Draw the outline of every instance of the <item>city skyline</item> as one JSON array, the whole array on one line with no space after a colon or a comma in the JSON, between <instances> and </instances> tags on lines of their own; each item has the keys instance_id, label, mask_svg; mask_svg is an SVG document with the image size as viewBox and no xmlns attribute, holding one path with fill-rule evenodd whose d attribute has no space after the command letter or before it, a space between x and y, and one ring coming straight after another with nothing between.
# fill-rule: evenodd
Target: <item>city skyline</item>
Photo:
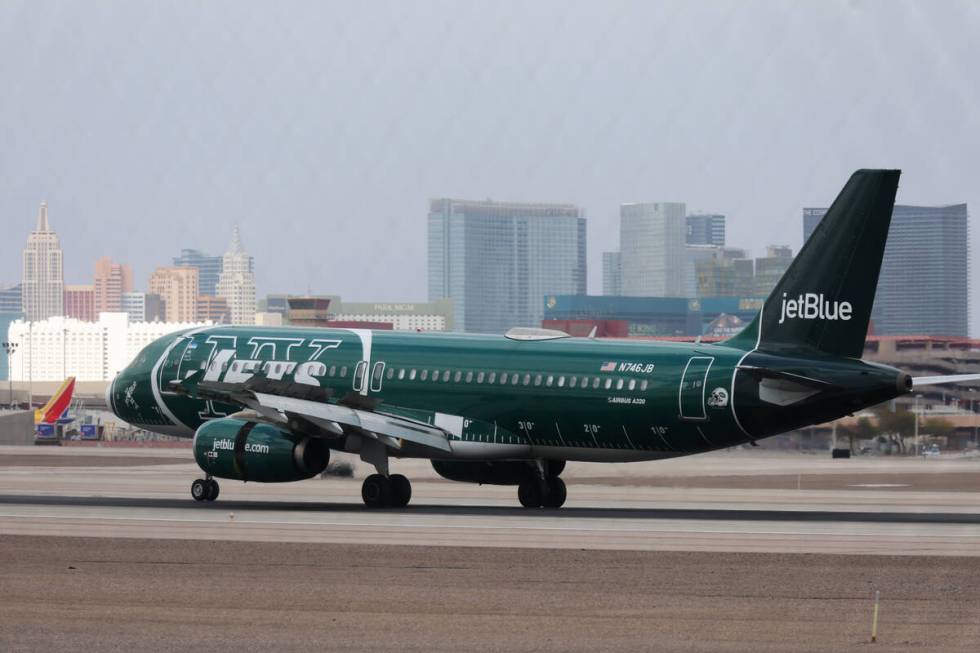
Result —
<instances>
[{"instance_id":1,"label":"city skyline","mask_svg":"<svg viewBox=\"0 0 980 653\"><path fill-rule=\"evenodd\" d=\"M167 301L163 300L160 307L155 308L154 316L181 321L192 319L210 320L216 323L253 324L259 303L255 289L254 258L242 248L239 228L236 223L232 231L231 245L224 255L212 257L207 255L199 249L183 248L179 257L173 257L174 266L158 266L153 272L146 287L149 292L134 292L131 268L128 264L113 262L109 256L103 256L95 262L94 284L79 284L65 283L63 279L54 279L55 284L60 283L63 288L63 315L92 322L103 310L128 312L132 319L153 319L146 317L146 296L155 297L158 303L162 293L160 275L182 274L193 273L194 277L190 285L183 282L177 285L188 286L178 292L181 309L166 311ZM756 270L747 280L755 285L751 292L732 291L738 284L731 289L717 290L734 280L714 279L716 272L702 267L702 263L714 266L710 261L732 258L740 258L751 266L752 260L745 257L745 250L715 245L693 245L685 243L687 258L685 264L674 271L692 277L680 285L688 286L687 292L671 295L633 295L649 297L670 297L701 298L729 296L747 298L757 298L766 296L773 285L783 273L793 258L792 248L779 245L767 245L766 256L754 258ZM448 202L463 208L460 217L464 217L466 212L483 207L496 215L502 210L530 209L526 216L534 218L523 227L534 226L554 211L561 215L568 209L574 209L573 213L578 216L581 224L576 230L576 240L585 232L586 221L580 208L567 205L526 204L502 202L442 199L430 201L429 227L431 231L433 215L432 207ZM948 210L958 210L962 231L954 240L962 255L958 260L962 269L968 268L966 239L968 218L968 210L965 204L930 207L919 207L897 204L895 210L896 215L893 240L909 241L903 234L913 226L909 221L923 217L928 218ZM621 205L620 210L639 211L643 214L649 210L658 215L669 207L674 213L674 240L680 242L681 232L679 225L686 223L686 239L691 242L691 224L707 217L714 227L708 229L720 234L714 237L719 242L724 242L725 219L723 215L689 214L683 203L666 205L649 203ZM54 246L53 254L59 265L63 255L57 236L49 226L46 203L42 201L35 228L30 234L24 256L37 250L39 237L46 247ZM543 295L558 295L569 292L560 279L565 272L559 271L555 281L547 281L546 276L535 274L533 279L528 278L524 285L529 287L533 284ZM225 293L228 297L201 294L202 285L200 279L202 269L219 278L225 278ZM615 256L615 263L619 262L620 252L603 252L603 294L608 295L610 288L606 277L616 268L615 275L622 276L621 265L611 265ZM804 239L815 228L826 209L802 207ZM888 322L887 333L934 333L926 329L908 329L900 326L905 318L882 319L876 301L876 313L883 326ZM534 316L529 320L510 315L514 324L535 323L541 318L539 308L532 308L529 314ZM942 335L966 335L967 327L952 329L941 329L934 334ZM965 305L953 311L965 320L971 302L964 289ZM11 295L24 285L20 284L5 284L1 286L6 295ZM546 258L550 256L556 261L562 258L547 253L548 247L535 246L531 248ZM910 299L906 300L896 296L889 305L897 302L903 306L917 303ZM538 238L542 246L557 234L546 228L542 233L553 233L550 237ZM573 246L581 249L577 255L584 258L588 243L583 241L581 245ZM911 322L928 325L931 318L921 317ZM430 299L436 298L431 287L433 270L430 262ZM459 308L457 317L464 329L463 308ZM513 241L517 250L527 249L527 243L523 244ZM938 261L943 260L943 254L939 252L929 254ZM529 306L533 305L533 297L531 293L523 302ZM635 236L624 238L621 233L621 242L638 240ZM889 268L889 258L886 254L883 275ZM716 292L708 292L700 287L707 281L705 288L716 288ZM490 239L483 245L483 249L500 239ZM924 223L920 230L928 236L929 229ZM580 278L582 272L571 272L574 278ZM891 266L901 268L903 264L896 261ZM223 270L227 261L229 274L224 274ZM464 308L466 301L458 301L457 305ZM303 293L288 292L282 295L299 295ZM704 253L697 253L692 251L703 247ZM965 277L960 285L965 289L967 283ZM581 270L583 264L579 261L576 269ZM497 325L492 329L498 331L503 327ZM397 301L413 301L399 297ZM941 310L938 304L933 313ZM578 282L574 282L576 288L581 288ZM563 241L560 236L554 243ZM430 248L433 239L430 232ZM931 290L925 294L937 294Z\"/></svg>"}]
</instances>

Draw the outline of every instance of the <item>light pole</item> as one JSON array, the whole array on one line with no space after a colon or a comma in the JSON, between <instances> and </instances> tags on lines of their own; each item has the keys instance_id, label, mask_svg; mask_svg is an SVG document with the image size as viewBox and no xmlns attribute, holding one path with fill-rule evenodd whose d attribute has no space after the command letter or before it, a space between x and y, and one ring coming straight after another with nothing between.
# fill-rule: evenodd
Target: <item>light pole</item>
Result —
<instances>
[{"instance_id":1,"label":"light pole","mask_svg":"<svg viewBox=\"0 0 980 653\"><path fill-rule=\"evenodd\" d=\"M919 436L919 413L918 409L919 399L923 396L918 394L915 395L913 412L915 417L914 435L915 447L915 453L917 457L920 453Z\"/></svg>"},{"instance_id":2,"label":"light pole","mask_svg":"<svg viewBox=\"0 0 980 653\"><path fill-rule=\"evenodd\" d=\"M971 398L971 410L973 425L973 442L975 450L978 446L977 429L977 416L975 410L975 398L976 388L970 388Z\"/></svg>"},{"instance_id":3,"label":"light pole","mask_svg":"<svg viewBox=\"0 0 980 653\"><path fill-rule=\"evenodd\" d=\"M28 410L33 410L33 352L35 347L34 345L32 332L33 324L31 320L28 324L29 333L28 336L28 347L27 351L30 357L30 361L28 367L29 398L28 405Z\"/></svg>"},{"instance_id":4,"label":"light pole","mask_svg":"<svg viewBox=\"0 0 980 653\"><path fill-rule=\"evenodd\" d=\"M13 406L12 372L12 356L18 347L18 343L13 342L4 341L2 345L7 354L8 362L8 372L9 404L12 409Z\"/></svg>"}]
</instances>

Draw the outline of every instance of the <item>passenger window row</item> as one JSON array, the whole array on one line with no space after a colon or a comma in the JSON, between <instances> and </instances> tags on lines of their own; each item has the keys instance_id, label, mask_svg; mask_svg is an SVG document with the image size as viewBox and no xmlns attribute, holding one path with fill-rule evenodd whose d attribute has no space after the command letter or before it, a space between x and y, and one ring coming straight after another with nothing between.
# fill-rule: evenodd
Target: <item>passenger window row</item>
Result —
<instances>
[{"instance_id":1,"label":"passenger window row","mask_svg":"<svg viewBox=\"0 0 980 653\"><path fill-rule=\"evenodd\" d=\"M263 364L259 361L253 360L236 360L230 364L231 371L236 372L254 372L260 369L267 374L273 373L278 375L284 372L285 363L267 362ZM346 378L348 369L346 365L342 366L332 365L328 368L321 364L324 370L319 374L333 377ZM227 371L230 365L227 362L222 365L222 371Z\"/></svg>"},{"instance_id":2,"label":"passenger window row","mask_svg":"<svg viewBox=\"0 0 980 653\"><path fill-rule=\"evenodd\" d=\"M471 384L523 386L592 389L644 391L649 387L649 380L607 376L573 375L521 372L472 371L436 369L400 368L388 367L385 377L389 380L447 383L447 382Z\"/></svg>"}]
</instances>

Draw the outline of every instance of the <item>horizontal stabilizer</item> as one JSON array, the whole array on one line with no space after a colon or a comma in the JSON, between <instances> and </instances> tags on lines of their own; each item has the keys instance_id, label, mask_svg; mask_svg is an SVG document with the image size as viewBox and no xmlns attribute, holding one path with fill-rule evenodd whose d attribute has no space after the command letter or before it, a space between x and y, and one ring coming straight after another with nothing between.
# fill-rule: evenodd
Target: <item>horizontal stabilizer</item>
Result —
<instances>
[{"instance_id":1,"label":"horizontal stabilizer","mask_svg":"<svg viewBox=\"0 0 980 653\"><path fill-rule=\"evenodd\" d=\"M980 381L980 374L963 374L959 375L934 376L922 377L912 377L912 384L914 388L923 386L973 382Z\"/></svg>"}]
</instances>

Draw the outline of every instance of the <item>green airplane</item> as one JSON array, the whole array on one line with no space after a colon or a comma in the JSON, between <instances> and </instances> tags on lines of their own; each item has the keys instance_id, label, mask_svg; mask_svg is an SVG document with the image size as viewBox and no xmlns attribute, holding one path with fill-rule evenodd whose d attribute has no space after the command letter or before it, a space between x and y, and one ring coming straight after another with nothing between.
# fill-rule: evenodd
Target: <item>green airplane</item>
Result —
<instances>
[{"instance_id":1,"label":"green airplane","mask_svg":"<svg viewBox=\"0 0 980 653\"><path fill-rule=\"evenodd\" d=\"M193 439L194 458L206 476L192 483L193 499L212 502L220 492L215 478L257 482L287 482L310 478L326 469L331 450L355 453L377 470L363 481L362 498L369 507L405 507L411 499L411 484L404 475L390 473L391 458L428 458L439 475L455 481L517 486L519 502L526 507L561 507L567 490L560 476L566 461L621 462L670 458L729 447L844 416L904 394L918 386L980 379L980 374L915 378L897 369L861 359L900 173L896 170L863 170L855 172L753 321L737 336L716 344L637 341L572 337L555 330L517 328L503 336L334 329L211 326L176 333L149 344L109 386L106 400L117 417L140 428Z\"/></svg>"}]
</instances>

